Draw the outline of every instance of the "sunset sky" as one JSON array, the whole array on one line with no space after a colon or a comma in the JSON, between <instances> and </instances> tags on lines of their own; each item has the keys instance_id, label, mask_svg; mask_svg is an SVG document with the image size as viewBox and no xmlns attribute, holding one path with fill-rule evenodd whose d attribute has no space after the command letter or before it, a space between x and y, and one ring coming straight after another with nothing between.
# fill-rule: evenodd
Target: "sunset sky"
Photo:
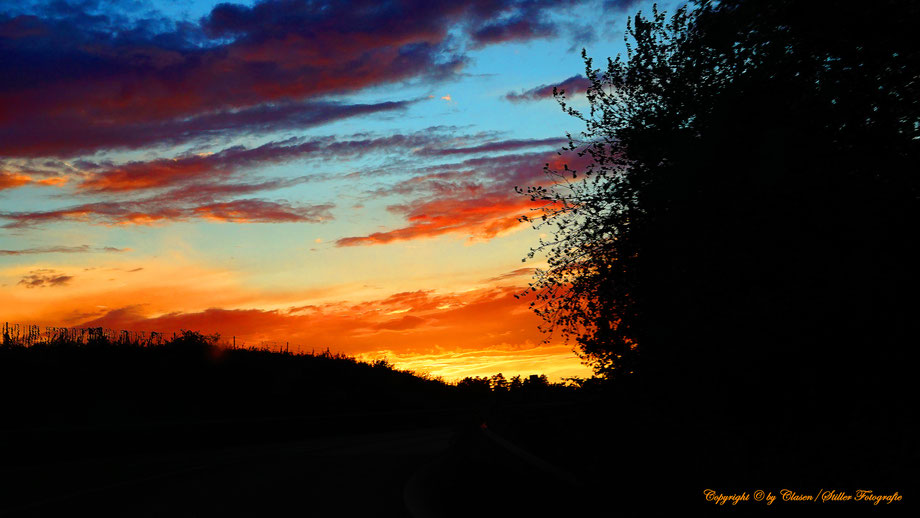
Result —
<instances>
[{"instance_id":1,"label":"sunset sky","mask_svg":"<svg viewBox=\"0 0 920 518\"><path fill-rule=\"evenodd\" d=\"M330 349L366 358L388 356L396 365L453 379L470 375L546 373L551 379L589 375L569 346L553 341L546 345L526 302L515 299L542 261L521 262L539 234L516 219L534 205L512 188L544 181L543 163L575 159L556 155L568 132L582 128L552 100L552 85L563 85L576 106L585 106L582 47L599 62L622 51L626 16L652 5L631 0L582 2L530 0L351 2L264 1L238 3L94 0L42 2L0 1L0 321L61 326L93 326L163 332L189 329L235 337L239 345L289 341L292 349Z\"/></svg>"}]
</instances>

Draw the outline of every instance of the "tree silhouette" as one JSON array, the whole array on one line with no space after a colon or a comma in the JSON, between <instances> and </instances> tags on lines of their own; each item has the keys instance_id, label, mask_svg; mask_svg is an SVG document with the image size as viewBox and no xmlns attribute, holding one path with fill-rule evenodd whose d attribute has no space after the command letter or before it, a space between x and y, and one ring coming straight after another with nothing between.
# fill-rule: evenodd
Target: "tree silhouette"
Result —
<instances>
[{"instance_id":1,"label":"tree silhouette","mask_svg":"<svg viewBox=\"0 0 920 518\"><path fill-rule=\"evenodd\" d=\"M490 378L490 383L491 389L495 392L507 392L509 389L509 383L506 379L502 373L497 373Z\"/></svg>"},{"instance_id":2,"label":"tree silhouette","mask_svg":"<svg viewBox=\"0 0 920 518\"><path fill-rule=\"evenodd\" d=\"M558 331L566 340L575 339L582 357L598 374L607 377L635 372L638 353L639 317L637 294L638 250L635 226L644 212L640 199L641 168L648 168L642 161L647 150L635 144L647 136L641 133L671 122L663 119L676 116L665 107L675 101L666 87L675 80L682 46L690 29L690 17L686 8L679 9L668 25L664 16L655 7L651 21L637 15L627 28L627 56L609 60L606 71L596 70L586 52L582 52L590 87L587 92L589 110L583 113L568 105L563 91L553 91L565 112L583 121L587 129L578 137L567 134L570 141L566 149L591 160L583 170L544 168L552 183L528 188L526 192L533 200L543 202L536 217L523 217L537 228L551 226L554 237L530 251L528 257L545 252L549 268L537 271L528 291L535 295L536 301L530 305L546 322L545 331Z\"/></svg>"},{"instance_id":3,"label":"tree silhouette","mask_svg":"<svg viewBox=\"0 0 920 518\"><path fill-rule=\"evenodd\" d=\"M914 330L913 306L897 302L917 288L917 255L910 245L918 212L916 167L920 156L920 55L909 29L920 20L920 5L888 1L866 6L828 2L726 0L715 5L704 1L668 17L654 9L650 19L637 14L627 28L628 51L599 71L585 54L588 109L574 110L560 91L557 97L565 111L585 122L585 131L570 138L569 149L592 159L582 171L546 169L552 183L527 190L528 195L545 203L532 221L553 228L553 238L538 245L530 254L547 253L549 267L532 282L536 309L549 328L575 340L583 357L603 376L643 372L671 387L736 388L735 396L777 389L803 391L859 393L858 386L890 389L904 377L887 375L901 363Z\"/></svg>"}]
</instances>

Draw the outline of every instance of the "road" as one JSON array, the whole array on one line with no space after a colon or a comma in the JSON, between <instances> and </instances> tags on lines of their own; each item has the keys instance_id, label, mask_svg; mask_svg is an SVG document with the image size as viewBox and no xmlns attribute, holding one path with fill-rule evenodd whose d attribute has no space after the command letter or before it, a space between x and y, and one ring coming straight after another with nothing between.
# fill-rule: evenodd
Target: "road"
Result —
<instances>
[{"instance_id":1,"label":"road","mask_svg":"<svg viewBox=\"0 0 920 518\"><path fill-rule=\"evenodd\" d=\"M186 453L126 456L3 469L1 516L189 516L410 516L404 504L404 488L411 476L449 449L454 430L448 426L412 430L319 436L276 444L244 446Z\"/></svg>"}]
</instances>

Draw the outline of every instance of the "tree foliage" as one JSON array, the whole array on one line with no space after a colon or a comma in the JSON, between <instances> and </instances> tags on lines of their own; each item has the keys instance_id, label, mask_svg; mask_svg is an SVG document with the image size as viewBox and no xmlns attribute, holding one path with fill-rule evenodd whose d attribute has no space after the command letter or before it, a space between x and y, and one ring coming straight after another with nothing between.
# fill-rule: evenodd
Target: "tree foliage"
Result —
<instances>
[{"instance_id":1,"label":"tree foliage","mask_svg":"<svg viewBox=\"0 0 920 518\"><path fill-rule=\"evenodd\" d=\"M852 368L854 356L872 342L878 351L898 351L897 343L908 335L908 308L895 305L893 295L916 283L913 253L905 246L917 215L917 174L920 116L917 72L920 60L910 27L920 19L917 5L885 1L871 7L828 2L726 0L715 4L700 1L667 17L655 8L648 19L639 12L627 25L627 55L609 59L602 70L583 52L588 80L587 109L574 109L562 91L556 94L563 109L586 125L580 135L569 135L569 150L589 160L581 170L546 168L549 181L524 193L544 204L531 219L537 228L551 229L552 238L541 242L528 255L546 254L548 267L538 273L530 287L547 328L575 341L585 360L600 374L610 377L649 369L672 373L707 365L760 366L736 371L766 373L796 353L813 362L832 346L838 367Z\"/></svg>"},{"instance_id":2,"label":"tree foliage","mask_svg":"<svg viewBox=\"0 0 920 518\"><path fill-rule=\"evenodd\" d=\"M541 253L546 255L548 268L538 271L528 290L535 295L534 309L545 321L544 331L558 331L566 341L574 340L583 359L603 376L634 373L638 356L639 310L636 293L639 258L633 228L642 215L637 170L644 166L637 150L627 150L627 144L639 128L648 128L660 125L665 105L676 100L667 94L681 60L682 43L686 41L690 19L686 8L678 10L669 23L656 7L650 20L638 15L627 24L627 55L609 59L605 70L595 69L591 58L583 51L586 75L592 86L587 90L588 110L582 113L568 104L564 91L554 90L554 94L564 111L585 123L585 129L578 137L568 133L569 143L565 150L590 159L580 172L564 164L562 170L553 169L548 163L544 169L551 182L526 189L526 195L542 203L537 217L524 217L537 228L552 227L553 239L543 240L528 255L529 259Z\"/></svg>"}]
</instances>

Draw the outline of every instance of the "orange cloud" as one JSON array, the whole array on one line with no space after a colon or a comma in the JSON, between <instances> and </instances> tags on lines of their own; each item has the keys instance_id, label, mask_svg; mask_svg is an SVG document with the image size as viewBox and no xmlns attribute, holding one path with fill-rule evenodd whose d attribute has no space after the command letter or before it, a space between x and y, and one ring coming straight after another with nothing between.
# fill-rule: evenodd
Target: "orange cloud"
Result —
<instances>
[{"instance_id":1,"label":"orange cloud","mask_svg":"<svg viewBox=\"0 0 920 518\"><path fill-rule=\"evenodd\" d=\"M212 169L206 157L193 156L181 159L163 159L145 162L135 162L92 175L80 184L80 189L98 191L121 191L136 190L160 187L177 183L181 179L188 179L204 173L211 173Z\"/></svg>"},{"instance_id":2,"label":"orange cloud","mask_svg":"<svg viewBox=\"0 0 920 518\"><path fill-rule=\"evenodd\" d=\"M548 203L544 201L532 201L529 196L515 193L515 187L546 185L551 182L543 173L544 164L555 170L561 170L567 165L571 168L583 167L589 160L574 154L527 153L473 158L457 164L446 164L420 170L418 175L391 187L372 192L376 196L401 195L419 197L413 201L389 206L388 211L404 216L408 225L363 236L351 236L338 239L335 244L340 247L383 244L398 241L432 237L448 234L465 234L472 240L488 240L528 224L518 221L521 216L535 217ZM527 145L558 143L554 138L547 141L507 141L469 148L459 148L462 152L477 153L483 150L504 151ZM428 150L428 154L441 154L444 152Z\"/></svg>"},{"instance_id":3,"label":"orange cloud","mask_svg":"<svg viewBox=\"0 0 920 518\"><path fill-rule=\"evenodd\" d=\"M0 191L20 187L33 181L30 176L18 173L12 173L4 171L0 171Z\"/></svg>"},{"instance_id":4,"label":"orange cloud","mask_svg":"<svg viewBox=\"0 0 920 518\"><path fill-rule=\"evenodd\" d=\"M56 187L60 187L68 183L70 179L67 175L63 176L59 176L51 177L40 180L37 182L39 185Z\"/></svg>"},{"instance_id":5,"label":"orange cloud","mask_svg":"<svg viewBox=\"0 0 920 518\"><path fill-rule=\"evenodd\" d=\"M0 191L17 188L27 185L34 185L52 187L60 187L68 183L70 178L66 175L52 176L36 180L36 176L41 176L48 173L45 171L39 171L29 170L16 172L10 171L0 171Z\"/></svg>"},{"instance_id":6,"label":"orange cloud","mask_svg":"<svg viewBox=\"0 0 920 518\"><path fill-rule=\"evenodd\" d=\"M389 231L374 233L366 236L342 238L336 241L337 246L351 246L383 244L395 241L408 240L454 233L466 234L472 239L491 239L504 232L522 225L517 219L536 204L521 197L494 196L475 199L443 199L426 202L416 207L400 206L391 207L392 212L404 212L410 225Z\"/></svg>"}]
</instances>

